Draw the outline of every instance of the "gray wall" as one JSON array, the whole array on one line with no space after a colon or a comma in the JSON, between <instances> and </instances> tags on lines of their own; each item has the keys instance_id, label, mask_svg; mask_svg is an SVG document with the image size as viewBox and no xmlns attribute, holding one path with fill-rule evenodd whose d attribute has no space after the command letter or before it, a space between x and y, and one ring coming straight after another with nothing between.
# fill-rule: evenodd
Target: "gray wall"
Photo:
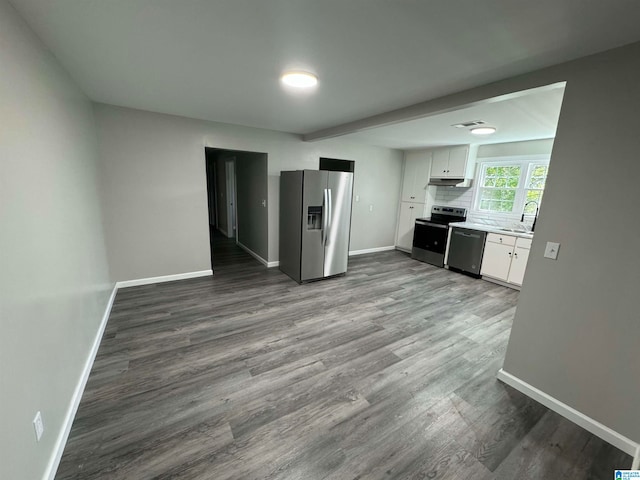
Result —
<instances>
[{"instance_id":1,"label":"gray wall","mask_svg":"<svg viewBox=\"0 0 640 480\"><path fill-rule=\"evenodd\" d=\"M638 380L640 365L637 348L640 331L637 296L640 283L640 257L635 239L640 237L640 222L636 222L640 172L640 138L636 131L640 94L637 84L640 73L640 42L631 45L443 97L331 130L337 134L395 121L402 116L423 116L451 110L498 96L560 82L567 82L542 206L504 364L505 371L634 441L640 443L640 384ZM558 261L543 258L546 241L561 242Z\"/></svg>"},{"instance_id":2,"label":"gray wall","mask_svg":"<svg viewBox=\"0 0 640 480\"><path fill-rule=\"evenodd\" d=\"M280 170L318 169L320 156L356 160L354 194L360 195L360 202L354 203L350 250L356 250L393 245L402 169L402 151L370 147L339 140L330 140L310 143L301 141L300 136L266 130L191 119L99 104L95 106L98 129L106 238L112 274L118 281L210 269L204 147L268 153L268 261L278 261L278 216L279 174Z\"/></svg>"},{"instance_id":3,"label":"gray wall","mask_svg":"<svg viewBox=\"0 0 640 480\"><path fill-rule=\"evenodd\" d=\"M237 152L236 157L236 191L238 241L246 247L266 260L268 256L268 227L267 208L262 206L262 201L267 199L268 195L267 188L267 154Z\"/></svg>"},{"instance_id":4,"label":"gray wall","mask_svg":"<svg viewBox=\"0 0 640 480\"><path fill-rule=\"evenodd\" d=\"M113 284L109 281L97 193L95 127L90 103L7 2L0 0L0 126L0 314L2 329L0 338L0 479L31 480L41 478L52 455L74 392L98 329ZM38 409L42 412L45 431L40 443L36 443L32 421Z\"/></svg>"},{"instance_id":5,"label":"gray wall","mask_svg":"<svg viewBox=\"0 0 640 480\"><path fill-rule=\"evenodd\" d=\"M640 138L636 130L640 99L640 44L577 61L549 72L555 78L568 80L550 165L550 170L535 236L504 365L505 370L636 442L640 442L640 358L638 351L640 324L637 299L640 286L640 258L637 239L640 235L640 223L636 222L640 174ZM561 242L558 261L543 258L545 241Z\"/></svg>"}]
</instances>

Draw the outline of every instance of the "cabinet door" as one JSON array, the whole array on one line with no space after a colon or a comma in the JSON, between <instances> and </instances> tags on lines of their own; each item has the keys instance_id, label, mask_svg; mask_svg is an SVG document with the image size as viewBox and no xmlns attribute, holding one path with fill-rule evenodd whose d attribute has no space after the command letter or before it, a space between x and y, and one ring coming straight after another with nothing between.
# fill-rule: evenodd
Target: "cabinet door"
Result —
<instances>
[{"instance_id":1,"label":"cabinet door","mask_svg":"<svg viewBox=\"0 0 640 480\"><path fill-rule=\"evenodd\" d=\"M413 196L416 197L410 201L414 201L412 202L426 203L426 199L427 187L429 180L432 157L431 153L426 153L418 162L414 171L415 178L414 185L414 192Z\"/></svg>"},{"instance_id":2,"label":"cabinet door","mask_svg":"<svg viewBox=\"0 0 640 480\"><path fill-rule=\"evenodd\" d=\"M405 158L405 167L403 180L402 197L402 202L412 202L416 201L415 198L416 171L418 167L418 159Z\"/></svg>"},{"instance_id":3,"label":"cabinet door","mask_svg":"<svg viewBox=\"0 0 640 480\"><path fill-rule=\"evenodd\" d=\"M449 171L449 149L439 149L433 151L433 157L431 171L431 178L445 178L449 176L448 169Z\"/></svg>"},{"instance_id":4,"label":"cabinet door","mask_svg":"<svg viewBox=\"0 0 640 480\"><path fill-rule=\"evenodd\" d=\"M452 147L449 151L448 176L458 178L464 178L466 174L466 170L468 155L469 146L460 146L456 147Z\"/></svg>"},{"instance_id":5,"label":"cabinet door","mask_svg":"<svg viewBox=\"0 0 640 480\"><path fill-rule=\"evenodd\" d=\"M513 246L496 243L487 241L485 247L480 275L486 275L500 280L507 281L509 274L510 267L514 248Z\"/></svg>"},{"instance_id":6,"label":"cabinet door","mask_svg":"<svg viewBox=\"0 0 640 480\"><path fill-rule=\"evenodd\" d=\"M400 214L398 224L398 228L396 244L399 248L410 251L412 247L414 230L415 220L422 215L423 205L406 202L401 202L400 209Z\"/></svg>"},{"instance_id":7,"label":"cabinet door","mask_svg":"<svg viewBox=\"0 0 640 480\"><path fill-rule=\"evenodd\" d=\"M529 255L530 251L528 248L524 248L516 244L510 269L508 277L508 282L521 286L523 281L524 276Z\"/></svg>"}]
</instances>

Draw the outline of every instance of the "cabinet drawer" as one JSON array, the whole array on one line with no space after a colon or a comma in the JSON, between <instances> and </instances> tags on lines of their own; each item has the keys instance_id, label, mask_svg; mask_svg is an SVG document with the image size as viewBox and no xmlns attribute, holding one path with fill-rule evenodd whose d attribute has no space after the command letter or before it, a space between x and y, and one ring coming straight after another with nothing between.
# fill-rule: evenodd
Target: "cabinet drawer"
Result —
<instances>
[{"instance_id":1,"label":"cabinet drawer","mask_svg":"<svg viewBox=\"0 0 640 480\"><path fill-rule=\"evenodd\" d=\"M487 237L487 241L504 245L514 246L516 242L516 237L505 235L492 233L488 233Z\"/></svg>"},{"instance_id":2,"label":"cabinet drawer","mask_svg":"<svg viewBox=\"0 0 640 480\"><path fill-rule=\"evenodd\" d=\"M516 241L516 247L527 249L531 249L532 239L518 237Z\"/></svg>"}]
</instances>

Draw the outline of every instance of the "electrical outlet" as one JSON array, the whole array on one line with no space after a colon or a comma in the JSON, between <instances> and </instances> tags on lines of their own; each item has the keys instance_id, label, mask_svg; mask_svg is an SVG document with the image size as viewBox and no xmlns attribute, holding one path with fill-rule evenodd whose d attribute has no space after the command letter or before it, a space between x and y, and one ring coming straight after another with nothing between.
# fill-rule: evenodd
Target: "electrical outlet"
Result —
<instances>
[{"instance_id":1,"label":"electrical outlet","mask_svg":"<svg viewBox=\"0 0 640 480\"><path fill-rule=\"evenodd\" d=\"M355 202L359 202L360 200L360 199L359 195L355 195Z\"/></svg>"},{"instance_id":2,"label":"electrical outlet","mask_svg":"<svg viewBox=\"0 0 640 480\"><path fill-rule=\"evenodd\" d=\"M42 418L41 413L42 412L38 411L33 421L34 428L36 436L36 440L39 442L44 432L44 427Z\"/></svg>"}]
</instances>

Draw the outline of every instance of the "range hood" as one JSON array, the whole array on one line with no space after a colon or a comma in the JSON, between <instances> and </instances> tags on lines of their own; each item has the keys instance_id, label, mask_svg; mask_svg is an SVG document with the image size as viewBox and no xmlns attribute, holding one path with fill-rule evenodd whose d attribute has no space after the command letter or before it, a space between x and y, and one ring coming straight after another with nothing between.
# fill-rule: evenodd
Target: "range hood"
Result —
<instances>
[{"instance_id":1,"label":"range hood","mask_svg":"<svg viewBox=\"0 0 640 480\"><path fill-rule=\"evenodd\" d=\"M468 178L430 178L428 185L446 186L463 188L467 188L471 186L472 180Z\"/></svg>"}]
</instances>

